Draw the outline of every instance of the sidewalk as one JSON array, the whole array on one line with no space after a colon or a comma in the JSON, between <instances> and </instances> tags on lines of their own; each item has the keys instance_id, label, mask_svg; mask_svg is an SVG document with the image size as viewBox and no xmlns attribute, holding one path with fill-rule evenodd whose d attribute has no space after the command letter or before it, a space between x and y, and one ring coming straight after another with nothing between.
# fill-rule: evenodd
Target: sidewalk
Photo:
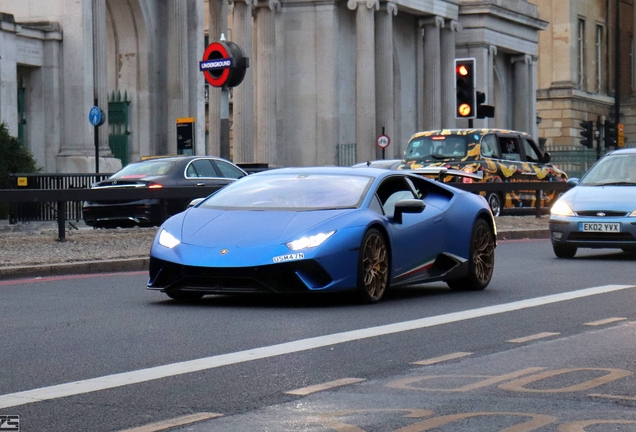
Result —
<instances>
[{"instance_id":1,"label":"sidewalk","mask_svg":"<svg viewBox=\"0 0 636 432\"><path fill-rule=\"evenodd\" d=\"M11 225L5 220L0 220L0 280L79 274L110 273L147 270L149 261L148 254L157 228L102 229L98 230L86 226L83 222L73 223L78 229L72 229L67 225L66 241L62 242L58 241L58 231L56 222L39 222ZM548 215L537 218L533 216L503 216L496 218L499 241L521 239L549 238Z\"/></svg>"}]
</instances>

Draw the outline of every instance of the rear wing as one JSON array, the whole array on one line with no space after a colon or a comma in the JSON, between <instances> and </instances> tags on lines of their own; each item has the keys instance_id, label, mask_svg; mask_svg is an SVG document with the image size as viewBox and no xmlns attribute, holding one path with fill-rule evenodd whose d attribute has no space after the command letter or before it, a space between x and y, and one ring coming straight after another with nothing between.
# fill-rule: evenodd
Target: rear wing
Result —
<instances>
[{"instance_id":1,"label":"rear wing","mask_svg":"<svg viewBox=\"0 0 636 432\"><path fill-rule=\"evenodd\" d=\"M443 182L444 177L449 176L453 176L473 179L474 180L483 181L483 171L479 171L474 173L471 173L460 170L443 167L436 166L434 167L425 167L408 170L416 174L431 177L435 176L437 181Z\"/></svg>"}]
</instances>

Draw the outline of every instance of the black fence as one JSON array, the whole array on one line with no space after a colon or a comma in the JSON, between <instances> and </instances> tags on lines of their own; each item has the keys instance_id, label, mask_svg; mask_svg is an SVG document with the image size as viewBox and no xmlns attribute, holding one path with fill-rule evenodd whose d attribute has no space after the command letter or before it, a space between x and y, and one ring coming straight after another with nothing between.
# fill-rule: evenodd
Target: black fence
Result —
<instances>
[{"instance_id":1,"label":"black fence","mask_svg":"<svg viewBox=\"0 0 636 432\"><path fill-rule=\"evenodd\" d=\"M12 189L23 190L34 190L87 189L95 182L108 178L111 174L65 174L19 173L10 175ZM32 203L12 202L9 211L9 223L44 221L55 221L58 217L58 211L57 202L38 202ZM66 203L64 216L67 221L80 221L82 217L82 201L77 201Z\"/></svg>"}]
</instances>

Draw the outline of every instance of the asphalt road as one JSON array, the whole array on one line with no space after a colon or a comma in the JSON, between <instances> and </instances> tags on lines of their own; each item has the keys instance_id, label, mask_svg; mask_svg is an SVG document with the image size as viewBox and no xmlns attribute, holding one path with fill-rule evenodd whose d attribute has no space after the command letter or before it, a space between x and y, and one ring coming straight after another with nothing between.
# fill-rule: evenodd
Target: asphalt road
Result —
<instances>
[{"instance_id":1,"label":"asphalt road","mask_svg":"<svg viewBox=\"0 0 636 432\"><path fill-rule=\"evenodd\" d=\"M568 432L609 430L636 431L636 323L635 255L606 251L581 250L573 260L556 260L547 240L503 241L497 248L495 276L486 292L454 293L441 283L391 291L378 305L361 306L344 296L269 297L209 297L195 305L176 304L162 294L145 291L145 272L78 276L0 282L0 347L0 415L19 415L22 431L109 431L148 426L144 430L156 430L177 424L176 430L212 431L506 431L550 430Z\"/></svg>"}]
</instances>

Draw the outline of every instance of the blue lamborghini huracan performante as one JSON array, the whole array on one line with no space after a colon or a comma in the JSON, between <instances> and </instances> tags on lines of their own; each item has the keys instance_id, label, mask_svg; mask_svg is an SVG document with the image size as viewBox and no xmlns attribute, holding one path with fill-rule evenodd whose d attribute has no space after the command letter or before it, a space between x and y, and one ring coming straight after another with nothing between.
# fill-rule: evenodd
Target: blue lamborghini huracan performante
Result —
<instances>
[{"instance_id":1,"label":"blue lamborghini huracan performante","mask_svg":"<svg viewBox=\"0 0 636 432\"><path fill-rule=\"evenodd\" d=\"M444 280L454 290L484 290L490 282L493 273L496 242L496 226L487 202L483 197L408 172L372 168L308 167L275 169L247 176L225 187L189 209L170 218L158 230L150 252L148 289L162 291L175 300L194 301L207 294L258 293L298 293L355 290L364 303L380 301L388 287Z\"/></svg>"}]
</instances>

